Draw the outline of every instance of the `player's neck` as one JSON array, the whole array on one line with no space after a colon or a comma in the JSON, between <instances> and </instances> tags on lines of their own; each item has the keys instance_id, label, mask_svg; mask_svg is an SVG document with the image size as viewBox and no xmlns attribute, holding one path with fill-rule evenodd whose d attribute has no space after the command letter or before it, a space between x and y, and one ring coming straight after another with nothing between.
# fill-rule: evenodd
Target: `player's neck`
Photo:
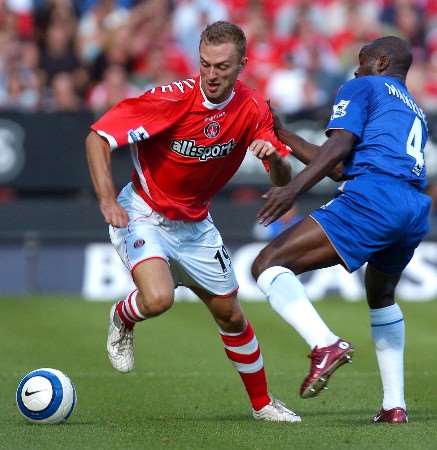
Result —
<instances>
[{"instance_id":1,"label":"player's neck","mask_svg":"<svg viewBox=\"0 0 437 450\"><path fill-rule=\"evenodd\" d=\"M203 102L203 106L204 106L208 109L222 109L228 105L231 101L233 98L235 94L235 89L233 88L229 94L230 95L225 96L225 99L219 102L215 101L213 100L215 99L209 99L207 95L205 93L202 88L201 81L200 81L199 85L202 96L204 100Z\"/></svg>"},{"instance_id":2,"label":"player's neck","mask_svg":"<svg viewBox=\"0 0 437 450\"><path fill-rule=\"evenodd\" d=\"M397 73L384 73L384 76L387 76L395 78L399 81L403 83L404 84L406 84L406 79L404 75Z\"/></svg>"}]
</instances>

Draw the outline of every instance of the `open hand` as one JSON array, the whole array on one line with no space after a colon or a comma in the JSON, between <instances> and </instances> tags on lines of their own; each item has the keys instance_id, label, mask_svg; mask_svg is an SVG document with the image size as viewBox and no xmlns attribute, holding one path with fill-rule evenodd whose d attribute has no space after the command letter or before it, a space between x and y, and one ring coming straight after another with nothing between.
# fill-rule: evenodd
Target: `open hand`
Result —
<instances>
[{"instance_id":1,"label":"open hand","mask_svg":"<svg viewBox=\"0 0 437 450\"><path fill-rule=\"evenodd\" d=\"M288 211L293 205L296 199L296 194L291 190L289 185L282 187L272 187L267 193L262 196L267 201L257 214L257 219L260 224L267 226L276 220Z\"/></svg>"}]
</instances>

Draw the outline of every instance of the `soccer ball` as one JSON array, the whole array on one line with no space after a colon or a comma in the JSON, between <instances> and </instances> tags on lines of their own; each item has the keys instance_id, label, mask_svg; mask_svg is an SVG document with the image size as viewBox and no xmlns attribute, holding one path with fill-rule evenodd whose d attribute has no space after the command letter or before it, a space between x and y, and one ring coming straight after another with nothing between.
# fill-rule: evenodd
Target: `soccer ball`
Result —
<instances>
[{"instance_id":1,"label":"soccer ball","mask_svg":"<svg viewBox=\"0 0 437 450\"><path fill-rule=\"evenodd\" d=\"M42 368L29 372L19 383L16 394L16 400L19 411L29 421L35 423L47 423L54 424L62 422L68 419L74 410L77 400L75 387L69 378L59 370L48 368Z\"/></svg>"}]
</instances>

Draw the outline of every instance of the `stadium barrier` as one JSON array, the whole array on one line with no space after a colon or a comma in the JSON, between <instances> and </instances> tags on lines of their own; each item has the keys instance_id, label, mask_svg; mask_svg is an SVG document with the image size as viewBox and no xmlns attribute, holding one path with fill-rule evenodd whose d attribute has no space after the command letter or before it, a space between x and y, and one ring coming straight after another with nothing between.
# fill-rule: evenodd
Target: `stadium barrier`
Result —
<instances>
[{"instance_id":1,"label":"stadium barrier","mask_svg":"<svg viewBox=\"0 0 437 450\"><path fill-rule=\"evenodd\" d=\"M38 294L62 295L69 294L81 295L88 300L113 300L125 296L132 288L131 278L112 246L106 243L92 243L84 245L46 245L39 248L37 243L29 241L26 246L10 245L0 245L0 259L8 263L3 265L0 277L0 293L15 295ZM397 293L399 298L412 302L427 301L437 298L437 242L423 242L417 249L413 259L407 267L400 281ZM321 300L332 294L349 301L357 301L364 298L363 268L352 274L347 273L341 266L311 272L301 276L308 295L314 301ZM241 300L252 301L261 301L265 300L251 276L249 267L264 243L260 242L252 242L241 246L231 249L233 264L240 287L239 293ZM176 299L193 301L197 298L187 288L177 288Z\"/></svg>"}]
</instances>

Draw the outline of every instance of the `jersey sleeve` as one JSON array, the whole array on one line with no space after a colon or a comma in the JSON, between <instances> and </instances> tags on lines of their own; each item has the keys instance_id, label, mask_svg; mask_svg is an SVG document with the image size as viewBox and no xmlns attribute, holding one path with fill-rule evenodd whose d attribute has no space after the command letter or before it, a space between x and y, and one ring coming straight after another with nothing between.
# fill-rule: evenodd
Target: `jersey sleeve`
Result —
<instances>
[{"instance_id":1,"label":"jersey sleeve","mask_svg":"<svg viewBox=\"0 0 437 450\"><path fill-rule=\"evenodd\" d=\"M258 117L254 139L261 139L270 142L276 149L280 156L284 158L290 155L292 151L291 148L278 139L273 128L273 118L270 109L264 100L260 101L257 99L254 100L258 108ZM266 171L269 172L270 168L268 161L264 160L262 162Z\"/></svg>"},{"instance_id":2,"label":"jersey sleeve","mask_svg":"<svg viewBox=\"0 0 437 450\"><path fill-rule=\"evenodd\" d=\"M338 91L330 120L327 126L326 134L335 129L342 129L351 132L361 140L365 124L367 120L369 111L369 100L372 87L368 80L360 78L356 78L345 83Z\"/></svg>"},{"instance_id":3,"label":"jersey sleeve","mask_svg":"<svg viewBox=\"0 0 437 450\"><path fill-rule=\"evenodd\" d=\"M254 99L259 107L258 113L258 117L254 139L259 139L267 141L271 143L276 149L279 154L283 157L289 156L292 151L291 148L278 139L274 131L273 126L273 119L272 114L266 102L264 101L260 102L260 101Z\"/></svg>"},{"instance_id":4,"label":"jersey sleeve","mask_svg":"<svg viewBox=\"0 0 437 450\"><path fill-rule=\"evenodd\" d=\"M181 96L176 96L169 94L156 93L153 89L138 97L126 99L120 102L114 106L98 119L95 123L91 125L91 129L107 140L110 145L111 149L134 143L148 139L171 127L184 115L191 105L193 96L188 94Z\"/></svg>"}]
</instances>

